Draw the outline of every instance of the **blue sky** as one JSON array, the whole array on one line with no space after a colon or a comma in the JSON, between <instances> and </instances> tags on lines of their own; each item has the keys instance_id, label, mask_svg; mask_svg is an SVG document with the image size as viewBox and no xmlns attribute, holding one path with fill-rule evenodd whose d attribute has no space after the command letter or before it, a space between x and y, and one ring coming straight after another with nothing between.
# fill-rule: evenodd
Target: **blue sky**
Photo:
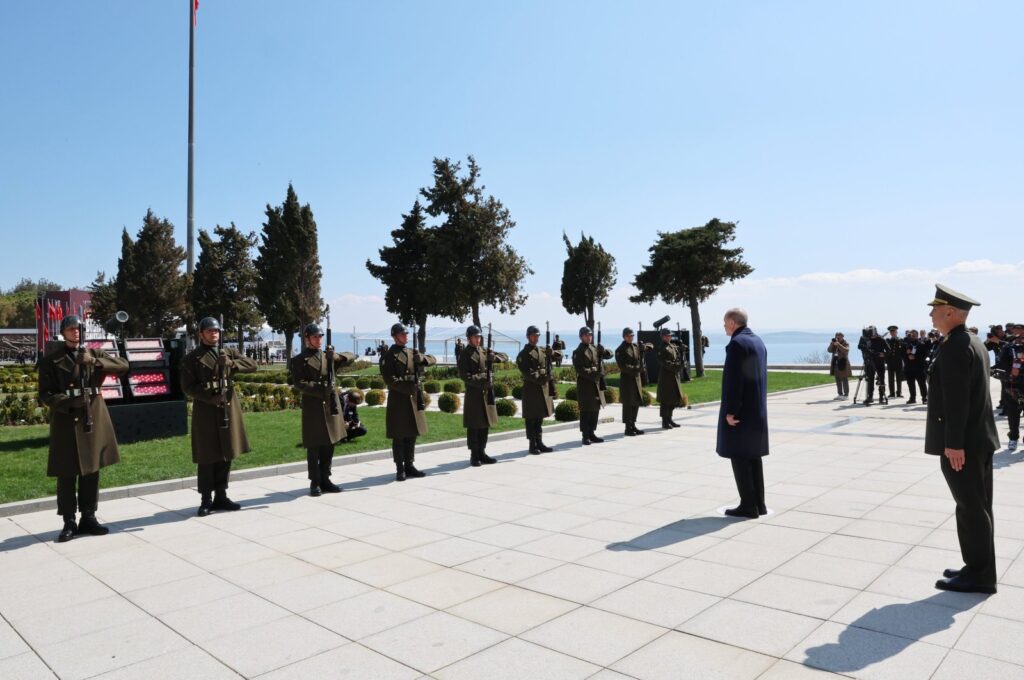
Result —
<instances>
[{"instance_id":1,"label":"blue sky","mask_svg":"<svg viewBox=\"0 0 1024 680\"><path fill-rule=\"evenodd\" d=\"M389 323L380 287L363 268L429 179L432 157L476 155L488 189L507 204L518 224L511 240L537 272L524 285L532 297L524 314L493 321L513 326L550 318L554 326L574 325L556 301L563 257L560 232L595 234L618 259L619 287L605 316L612 324L659 316L661 308L628 305L629 285L657 231L693 226L714 217L740 221L738 242L756 271L746 283L728 287L704 306L709 319L731 304L744 304L763 328L806 328L925 320L932 281L939 277L986 302L984 322L1022 315L1012 287L1024 271L1020 248L1024 93L1022 87L1024 4L1013 2L732 2L518 2L514 3L201 0L197 37L196 227L229 223L258 231L266 203L280 203L290 180L319 221L325 294L342 324L376 329ZM36 2L7 6L0 43L5 89L0 108L5 137L0 181L6 200L0 227L5 239L27 235L39 256L11 247L0 252L0 287L28 275L84 285L100 270L115 271L121 227L135 233L148 207L171 220L185 237L188 1Z\"/></svg>"}]
</instances>

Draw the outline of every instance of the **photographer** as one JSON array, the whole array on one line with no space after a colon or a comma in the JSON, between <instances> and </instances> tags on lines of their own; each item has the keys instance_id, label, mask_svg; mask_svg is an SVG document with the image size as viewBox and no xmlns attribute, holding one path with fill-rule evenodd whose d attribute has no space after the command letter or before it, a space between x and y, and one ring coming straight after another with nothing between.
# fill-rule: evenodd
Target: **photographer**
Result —
<instances>
[{"instance_id":1,"label":"photographer","mask_svg":"<svg viewBox=\"0 0 1024 680\"><path fill-rule=\"evenodd\" d=\"M904 370L910 396L906 404L916 404L917 388L920 388L923 404L927 404L927 372L926 368L928 348L921 340L916 330L911 330L908 337L904 341L903 345L904 361Z\"/></svg>"},{"instance_id":2,"label":"photographer","mask_svg":"<svg viewBox=\"0 0 1024 680\"><path fill-rule=\"evenodd\" d=\"M1021 415L1024 410L1024 325L1015 324L1012 330L1014 336L1004 343L995 372L1002 382L1002 405L1009 429L1007 449L1012 452L1017 448L1019 437L1019 427Z\"/></svg>"},{"instance_id":3,"label":"photographer","mask_svg":"<svg viewBox=\"0 0 1024 680\"><path fill-rule=\"evenodd\" d=\"M1007 336L1007 332L1012 333L1015 324L1009 323L1005 332L1000 324L991 326L984 343L984 347L993 353L992 367L996 368L1000 368L1001 355L1004 347L1010 338ZM997 409L998 415L1005 416L1007 409L1005 408L1007 400L1007 389L1005 381L1002 381L1002 386L1000 400Z\"/></svg>"},{"instance_id":4,"label":"photographer","mask_svg":"<svg viewBox=\"0 0 1024 680\"><path fill-rule=\"evenodd\" d=\"M850 346L841 332L837 332L831 341L827 350L832 356L830 368L830 373L835 379L838 393L837 400L846 400L849 396L849 379L852 375L852 368L849 361Z\"/></svg>"},{"instance_id":5,"label":"photographer","mask_svg":"<svg viewBox=\"0 0 1024 680\"><path fill-rule=\"evenodd\" d=\"M342 412L347 431L347 439L344 441L351 441L358 437L365 435L368 431L358 418L357 407L363 400L363 394L357 389L352 389L342 394Z\"/></svg>"},{"instance_id":6,"label":"photographer","mask_svg":"<svg viewBox=\"0 0 1024 680\"><path fill-rule=\"evenodd\" d=\"M887 347L884 341L879 335L875 326L868 326L863 329L858 348L862 352L863 366L863 373L862 380L867 383L867 396L863 402L863 406L870 406L874 401L874 389L877 382L879 385L879 398L883 403L887 402L884 389L884 378L886 353Z\"/></svg>"}]
</instances>

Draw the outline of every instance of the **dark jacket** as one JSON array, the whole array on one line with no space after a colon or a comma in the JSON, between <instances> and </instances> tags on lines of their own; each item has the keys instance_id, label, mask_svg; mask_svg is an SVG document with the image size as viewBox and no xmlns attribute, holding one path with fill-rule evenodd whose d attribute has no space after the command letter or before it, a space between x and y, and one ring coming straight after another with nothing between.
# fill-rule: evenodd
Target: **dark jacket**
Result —
<instances>
[{"instance_id":1,"label":"dark jacket","mask_svg":"<svg viewBox=\"0 0 1024 680\"><path fill-rule=\"evenodd\" d=\"M577 376L576 383L578 404L581 412L596 412L606 403L604 395L599 386L600 380L600 368L602 360L613 356L611 352L602 347L600 353L597 345L581 343L572 354L572 360Z\"/></svg>"},{"instance_id":2,"label":"dark jacket","mask_svg":"<svg viewBox=\"0 0 1024 680\"><path fill-rule=\"evenodd\" d=\"M408 346L402 347L393 345L380 356L380 371L389 390L386 405L386 437L391 439L400 438L413 438L427 433L427 425L424 412L418 409L418 384L415 370L417 360L424 366L434 365L435 361L433 356L420 354Z\"/></svg>"},{"instance_id":3,"label":"dark jacket","mask_svg":"<svg viewBox=\"0 0 1024 680\"><path fill-rule=\"evenodd\" d=\"M831 342L828 347L828 352L833 355L830 364L830 375L841 378L845 377L848 378L852 376L852 367L849 358L850 346L845 340L842 342Z\"/></svg>"},{"instance_id":4,"label":"dark jacket","mask_svg":"<svg viewBox=\"0 0 1024 680\"><path fill-rule=\"evenodd\" d=\"M651 345L644 343L639 346L633 343L627 343L623 341L615 351L615 358L620 371L620 402L625 406L643 406L642 392L643 388L641 377L641 368L643 360L643 354L640 347L647 351L651 349Z\"/></svg>"},{"instance_id":5,"label":"dark jacket","mask_svg":"<svg viewBox=\"0 0 1024 680\"><path fill-rule=\"evenodd\" d=\"M53 477L91 474L120 460L117 440L104 399L98 395L87 396L93 426L90 433L84 433L84 407L72 407L74 399L69 390L77 397L80 385L76 369L75 356L68 352L62 343L41 360L38 373L39 398L50 410L49 454L46 475ZM130 368L126 359L111 357L100 349L86 349L87 353L94 357L96 363L92 367L84 366L76 367L85 370L87 384L98 389L106 376L123 374Z\"/></svg>"},{"instance_id":6,"label":"dark jacket","mask_svg":"<svg viewBox=\"0 0 1024 680\"><path fill-rule=\"evenodd\" d=\"M232 348L225 348L224 352L233 364L224 369L228 385L227 394L228 428L222 428L223 407L216 404L218 375L217 348L200 344L184 358L181 370L181 383L183 391L193 400L191 432L192 458L194 463L207 464L229 461L250 450L240 405L234 394L230 376L237 372L258 371L258 364Z\"/></svg>"},{"instance_id":7,"label":"dark jacket","mask_svg":"<svg viewBox=\"0 0 1024 680\"><path fill-rule=\"evenodd\" d=\"M979 338L970 333L961 325L951 331L941 344L929 373L927 419L925 438L925 453L942 456L946 448L963 449L967 455L986 455L995 451L1000 444L994 420L989 387L989 363L988 354Z\"/></svg>"},{"instance_id":8,"label":"dark jacket","mask_svg":"<svg viewBox=\"0 0 1024 680\"><path fill-rule=\"evenodd\" d=\"M536 345L527 344L520 352L516 360L517 366L521 373L523 380L522 398L524 419L541 419L551 416L554 412L553 400L549 394L549 381L547 371L547 359L545 355L545 349ZM560 354L553 351L551 360L555 362Z\"/></svg>"},{"instance_id":9,"label":"dark jacket","mask_svg":"<svg viewBox=\"0 0 1024 680\"><path fill-rule=\"evenodd\" d=\"M333 445L347 438L347 432L341 407L341 400L336 387L328 384L328 363L325 359L325 352L306 347L302 352L291 359L289 366L292 382L302 395L302 444L306 449ZM336 369L355 362L356 356L350 353L334 353L334 360ZM338 411L335 415L330 414L332 394Z\"/></svg>"},{"instance_id":10,"label":"dark jacket","mask_svg":"<svg viewBox=\"0 0 1024 680\"><path fill-rule=\"evenodd\" d=\"M477 347L468 345L461 351L458 361L458 372L465 384L465 390L463 410L463 426L472 429L485 429L497 424L498 417L495 405L487 403L490 385L487 378L487 351L483 346ZM495 352L495 361L500 362L507 361L507 355Z\"/></svg>"},{"instance_id":11,"label":"dark jacket","mask_svg":"<svg viewBox=\"0 0 1024 680\"><path fill-rule=\"evenodd\" d=\"M683 405L683 397L681 388L678 381L678 373L682 367L682 356L680 347L671 343L663 342L658 351L659 369L657 388L657 399L662 406L673 408L677 408Z\"/></svg>"},{"instance_id":12,"label":"dark jacket","mask_svg":"<svg viewBox=\"0 0 1024 680\"><path fill-rule=\"evenodd\" d=\"M766 350L762 340L744 325L735 331L726 347L726 355L722 380L722 396L718 427L717 452L721 457L747 459L769 455L767 412L767 369ZM726 420L726 413L739 419L739 424L731 427Z\"/></svg>"}]
</instances>

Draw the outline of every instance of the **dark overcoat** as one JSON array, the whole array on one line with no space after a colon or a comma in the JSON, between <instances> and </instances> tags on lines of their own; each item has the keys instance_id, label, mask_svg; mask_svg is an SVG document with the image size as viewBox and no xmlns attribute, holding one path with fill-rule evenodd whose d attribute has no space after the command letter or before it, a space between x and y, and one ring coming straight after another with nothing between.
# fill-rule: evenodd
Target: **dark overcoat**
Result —
<instances>
[{"instance_id":1,"label":"dark overcoat","mask_svg":"<svg viewBox=\"0 0 1024 680\"><path fill-rule=\"evenodd\" d=\"M972 456L985 457L999 448L1000 443L994 420L989 387L989 358L981 340L961 325L951 331L941 344L928 374L928 401L925 440L925 453L942 456L947 448L964 450L969 464Z\"/></svg>"},{"instance_id":2,"label":"dark overcoat","mask_svg":"<svg viewBox=\"0 0 1024 680\"><path fill-rule=\"evenodd\" d=\"M581 412L597 412L606 403L604 394L600 388L600 374L601 362L605 359L612 357L612 353L602 347L600 353L597 345L581 343L573 352L572 361L577 374L576 383L578 403Z\"/></svg>"},{"instance_id":3,"label":"dark overcoat","mask_svg":"<svg viewBox=\"0 0 1024 680\"><path fill-rule=\"evenodd\" d=\"M229 461L251 450L248 440L240 404L235 395L231 377L234 373L258 371L258 364L233 348L224 348L224 352L233 364L224 368L227 385L227 401L224 406L217 405L219 371L216 346L209 346L201 343L184 357L181 369L181 383L184 393L192 398L192 412L191 441L193 462L197 464L210 464ZM228 410L228 428L221 428L224 408Z\"/></svg>"},{"instance_id":4,"label":"dark overcoat","mask_svg":"<svg viewBox=\"0 0 1024 680\"><path fill-rule=\"evenodd\" d=\"M38 376L39 399L50 408L49 449L47 475L53 477L91 474L120 460L117 440L104 399L98 394L86 395L93 428L89 434L84 431L84 407L72 407L74 397L80 394L79 370L85 369L87 384L97 391L107 374L124 374L129 368L128 360L112 357L100 349L85 350L96 360L92 366L77 366L73 355L66 350L63 342L40 361Z\"/></svg>"},{"instance_id":5,"label":"dark overcoat","mask_svg":"<svg viewBox=\"0 0 1024 680\"><path fill-rule=\"evenodd\" d=\"M718 427L717 452L721 457L747 459L769 455L767 412L767 369L766 350L762 340L745 325L735 331L726 347L726 355L722 380L722 395ZM731 414L741 422L735 426L730 426L726 421L726 414Z\"/></svg>"},{"instance_id":6,"label":"dark overcoat","mask_svg":"<svg viewBox=\"0 0 1024 680\"><path fill-rule=\"evenodd\" d=\"M302 395L302 443L304 448L313 448L331 446L347 438L347 429L341 406L341 398L335 385L329 385L327 380L329 364L324 351L306 347L301 353L292 358L289 365L292 382ZM349 365L357 359L353 353L334 353L335 369ZM327 386L331 387L338 410L337 414L330 414L331 397L326 391Z\"/></svg>"},{"instance_id":7,"label":"dark overcoat","mask_svg":"<svg viewBox=\"0 0 1024 680\"><path fill-rule=\"evenodd\" d=\"M458 372L465 385L463 412L463 426L469 429L486 429L497 424L498 416L495 405L487 403L489 388L487 373L487 351L483 346L477 347L468 344L461 352L458 361ZM508 360L507 354L495 353L495 361L503 362Z\"/></svg>"},{"instance_id":8,"label":"dark overcoat","mask_svg":"<svg viewBox=\"0 0 1024 680\"><path fill-rule=\"evenodd\" d=\"M426 434L428 430L425 415L418 407L418 395L419 387L416 375L417 360L424 366L434 365L436 361L433 356L420 354L408 346L399 346L395 344L381 354L379 362L380 371L388 388L388 397L386 403L386 437L390 439L413 438Z\"/></svg>"},{"instance_id":9,"label":"dark overcoat","mask_svg":"<svg viewBox=\"0 0 1024 680\"><path fill-rule=\"evenodd\" d=\"M682 366L682 355L679 347L671 343L663 343L658 351L659 371L657 386L657 401L664 407L677 408L683 406L683 397L681 388L678 381L678 373Z\"/></svg>"},{"instance_id":10,"label":"dark overcoat","mask_svg":"<svg viewBox=\"0 0 1024 680\"><path fill-rule=\"evenodd\" d=\"M625 406L643 406L642 392L643 388L641 377L641 367L643 359L643 355L638 344L628 343L624 341L615 351L615 359L620 371L620 402ZM645 351L652 348L645 342L642 346Z\"/></svg>"},{"instance_id":11,"label":"dark overcoat","mask_svg":"<svg viewBox=\"0 0 1024 680\"><path fill-rule=\"evenodd\" d=\"M847 378L851 377L853 372L849 356L850 348L848 342L833 342L828 345L828 352L833 355L830 364L830 375L840 378Z\"/></svg>"},{"instance_id":12,"label":"dark overcoat","mask_svg":"<svg viewBox=\"0 0 1024 680\"><path fill-rule=\"evenodd\" d=\"M524 419L541 419L549 417L554 413L553 400L549 393L549 380L547 372L547 358L545 354L545 349L536 345L527 344L519 353L516 360L516 364L522 375L523 381L522 399ZM556 361L560 354L552 350L551 361Z\"/></svg>"}]
</instances>

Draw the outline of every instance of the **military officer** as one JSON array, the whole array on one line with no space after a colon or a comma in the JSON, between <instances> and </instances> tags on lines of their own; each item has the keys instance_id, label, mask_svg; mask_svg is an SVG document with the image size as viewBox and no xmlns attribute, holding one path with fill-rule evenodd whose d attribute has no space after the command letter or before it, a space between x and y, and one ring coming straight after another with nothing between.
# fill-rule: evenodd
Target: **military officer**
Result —
<instances>
[{"instance_id":1,"label":"military officer","mask_svg":"<svg viewBox=\"0 0 1024 680\"><path fill-rule=\"evenodd\" d=\"M78 535L106 535L109 529L99 524L95 515L98 504L99 470L120 461L117 441L107 408L99 390L106 376L123 374L130 368L126 359L111 357L100 349L84 348L82 323L78 316L70 315L62 319L60 329L64 341L45 355L38 366L39 399L50 408L49 447L47 475L57 478L57 512L65 520L56 542L66 542ZM82 513L81 522L76 523L78 510ZM82 389L83 376L86 387Z\"/></svg>"},{"instance_id":2,"label":"military officer","mask_svg":"<svg viewBox=\"0 0 1024 680\"><path fill-rule=\"evenodd\" d=\"M594 443L601 443L605 440L597 436L596 429L598 423L600 408L606 403L601 384L603 372L603 360L612 357L612 353L600 345L593 345L593 331L585 325L579 330L580 343L573 353L572 360L577 376L576 381L577 395L580 413L580 429L582 433L582 444L587 445Z\"/></svg>"},{"instance_id":3,"label":"military officer","mask_svg":"<svg viewBox=\"0 0 1024 680\"><path fill-rule=\"evenodd\" d=\"M471 453L470 464L475 467L485 464L492 464L498 462L490 456L485 451L490 427L497 424L498 418L493 391L492 374L489 370L493 363L509 361L507 355L482 347L482 337L480 328L472 324L466 331L467 345L460 354L458 365L459 374L466 386L463 410L463 423L467 431L467 445Z\"/></svg>"},{"instance_id":4,"label":"military officer","mask_svg":"<svg viewBox=\"0 0 1024 680\"><path fill-rule=\"evenodd\" d=\"M866 384L867 397L861 402L865 406L870 406L874 401L874 390L877 383L879 390L879 401L886 404L884 372L887 349L884 339L879 335L875 326L871 325L864 328L857 347L862 352L863 370L862 379Z\"/></svg>"},{"instance_id":5,"label":"military officer","mask_svg":"<svg viewBox=\"0 0 1024 680\"><path fill-rule=\"evenodd\" d=\"M957 530L964 567L944 570L944 578L935 583L937 589L962 592L996 593L996 562L994 546L992 458L999 442L992 411L989 383L989 358L981 340L967 331L965 325L970 309L980 303L963 294L937 283L930 315L935 328L945 335L929 372L929 391L931 398L928 404L924 452L940 456L941 470L956 504Z\"/></svg>"},{"instance_id":6,"label":"military officer","mask_svg":"<svg viewBox=\"0 0 1024 680\"><path fill-rule=\"evenodd\" d=\"M555 366L561 367L566 348L566 344L556 333L552 346L552 350L558 352L559 354L555 361Z\"/></svg>"},{"instance_id":7,"label":"military officer","mask_svg":"<svg viewBox=\"0 0 1024 680\"><path fill-rule=\"evenodd\" d=\"M416 350L407 346L408 332L403 324L397 323L391 327L392 346L381 353L379 361L380 370L389 390L386 406L386 437L392 440L393 459L396 466L396 481L405 481L407 477L420 478L426 475L414 465L416 437L428 433L424 412L425 408L419 375L422 368L436 364L434 356L421 354Z\"/></svg>"},{"instance_id":8,"label":"military officer","mask_svg":"<svg viewBox=\"0 0 1024 680\"><path fill-rule=\"evenodd\" d=\"M903 353L902 341L898 334L898 326L892 324L887 328L889 335L884 339L886 347L885 363L887 371L889 397L902 397L902 383L904 379Z\"/></svg>"},{"instance_id":9,"label":"military officer","mask_svg":"<svg viewBox=\"0 0 1024 680\"><path fill-rule=\"evenodd\" d=\"M336 369L350 364L357 359L353 353L337 353L329 346L322 350L324 333L317 323L310 323L303 329L304 349L290 361L289 367L292 381L302 395L302 442L307 451L308 475L311 496L320 496L322 492L337 493L343 490L330 480L335 445L347 439L347 429L336 385L329 380L329 368L332 362Z\"/></svg>"},{"instance_id":10,"label":"military officer","mask_svg":"<svg viewBox=\"0 0 1024 680\"><path fill-rule=\"evenodd\" d=\"M554 386L553 380L548 375L548 363L560 360L561 353L550 348L539 347L540 329L532 325L525 331L528 343L517 356L516 363L522 375L524 384L522 393L523 411L530 454L538 454L554 451L542 442L542 427L543 419L554 414L553 398L551 394Z\"/></svg>"},{"instance_id":11,"label":"military officer","mask_svg":"<svg viewBox=\"0 0 1024 680\"><path fill-rule=\"evenodd\" d=\"M904 371L910 395L906 404L917 404L917 392L920 388L923 405L928 403L927 374L926 366L927 354L927 347L920 339L917 330L910 330L908 336L904 341Z\"/></svg>"},{"instance_id":12,"label":"military officer","mask_svg":"<svg viewBox=\"0 0 1024 680\"><path fill-rule=\"evenodd\" d=\"M191 437L193 463L197 464L198 490L202 497L197 516L204 517L217 510L235 511L242 507L229 499L226 493L232 460L250 449L239 401L235 398L231 375L237 372L249 372L258 370L257 363L241 354L236 348L220 348L221 325L216 318L207 317L200 320L198 346L184 357L181 369L181 383L183 392L193 399ZM221 378L225 386L224 393L220 391Z\"/></svg>"},{"instance_id":13,"label":"military officer","mask_svg":"<svg viewBox=\"0 0 1024 680\"><path fill-rule=\"evenodd\" d=\"M644 354L654 348L648 343L634 344L634 331L628 327L622 331L623 341L615 351L615 359L621 373L620 394L620 401L622 405L622 418L625 428L625 436L643 435L644 431L637 428L636 423L639 408L644 405L643 398L643 382L642 378Z\"/></svg>"},{"instance_id":14,"label":"military officer","mask_svg":"<svg viewBox=\"0 0 1024 680\"><path fill-rule=\"evenodd\" d=\"M680 426L672 419L673 409L683 406L683 395L677 376L683 361L679 346L673 344L670 329L663 327L660 332L662 343L658 356L659 364L659 374L657 386L657 398L660 404L660 412L663 429L669 429Z\"/></svg>"}]
</instances>

